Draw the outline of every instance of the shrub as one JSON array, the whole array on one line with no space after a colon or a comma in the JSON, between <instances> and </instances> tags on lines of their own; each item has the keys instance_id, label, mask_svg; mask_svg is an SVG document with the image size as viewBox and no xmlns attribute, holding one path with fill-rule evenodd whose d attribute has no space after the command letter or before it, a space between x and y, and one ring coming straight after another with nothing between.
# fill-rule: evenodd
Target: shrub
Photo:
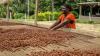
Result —
<instances>
[{"instance_id":1,"label":"shrub","mask_svg":"<svg viewBox=\"0 0 100 56\"><path fill-rule=\"evenodd\" d=\"M24 14L22 13L15 13L14 15L14 19L18 19L25 18Z\"/></svg>"},{"instance_id":2,"label":"shrub","mask_svg":"<svg viewBox=\"0 0 100 56\"><path fill-rule=\"evenodd\" d=\"M43 13L42 12L38 13L38 19L36 20L41 21L46 21L53 20L57 20L57 19L60 14L60 12L53 12L53 13L48 11ZM35 15L33 15L29 17L32 19L34 19ZM52 19L52 15L54 15L54 19Z\"/></svg>"},{"instance_id":3,"label":"shrub","mask_svg":"<svg viewBox=\"0 0 100 56\"><path fill-rule=\"evenodd\" d=\"M90 21L87 23L91 24L94 24L94 21Z\"/></svg>"},{"instance_id":4,"label":"shrub","mask_svg":"<svg viewBox=\"0 0 100 56\"><path fill-rule=\"evenodd\" d=\"M54 16L55 16L54 20L57 20L61 13L59 12L54 12Z\"/></svg>"},{"instance_id":5,"label":"shrub","mask_svg":"<svg viewBox=\"0 0 100 56\"><path fill-rule=\"evenodd\" d=\"M38 19L36 20L41 21L46 21L46 17L45 13L39 13L38 15Z\"/></svg>"},{"instance_id":6,"label":"shrub","mask_svg":"<svg viewBox=\"0 0 100 56\"><path fill-rule=\"evenodd\" d=\"M2 18L6 18L6 8L5 7L0 5L0 17Z\"/></svg>"},{"instance_id":7,"label":"shrub","mask_svg":"<svg viewBox=\"0 0 100 56\"><path fill-rule=\"evenodd\" d=\"M79 14L75 11L71 11L75 16L77 20L79 18Z\"/></svg>"}]
</instances>

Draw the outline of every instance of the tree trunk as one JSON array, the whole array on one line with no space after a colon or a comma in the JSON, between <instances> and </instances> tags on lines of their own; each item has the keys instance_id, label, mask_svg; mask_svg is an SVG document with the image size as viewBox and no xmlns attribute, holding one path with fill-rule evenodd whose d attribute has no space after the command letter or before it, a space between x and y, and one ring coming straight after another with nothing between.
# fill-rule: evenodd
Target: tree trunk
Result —
<instances>
[{"instance_id":1,"label":"tree trunk","mask_svg":"<svg viewBox=\"0 0 100 56\"><path fill-rule=\"evenodd\" d=\"M50 0L52 1L52 20L54 20L54 0Z\"/></svg>"},{"instance_id":2,"label":"tree trunk","mask_svg":"<svg viewBox=\"0 0 100 56\"><path fill-rule=\"evenodd\" d=\"M6 18L8 21L10 17L9 13L10 15L9 8L9 1L6 6L7 10Z\"/></svg>"},{"instance_id":3,"label":"tree trunk","mask_svg":"<svg viewBox=\"0 0 100 56\"><path fill-rule=\"evenodd\" d=\"M28 10L27 11L27 15L28 17L27 18L29 19L29 9L30 11L29 6L29 2L30 0L27 1L27 6Z\"/></svg>"},{"instance_id":4,"label":"tree trunk","mask_svg":"<svg viewBox=\"0 0 100 56\"><path fill-rule=\"evenodd\" d=\"M35 18L34 23L37 27L37 23L38 13L38 4L39 0L35 0L35 5L36 3L35 10Z\"/></svg>"}]
</instances>

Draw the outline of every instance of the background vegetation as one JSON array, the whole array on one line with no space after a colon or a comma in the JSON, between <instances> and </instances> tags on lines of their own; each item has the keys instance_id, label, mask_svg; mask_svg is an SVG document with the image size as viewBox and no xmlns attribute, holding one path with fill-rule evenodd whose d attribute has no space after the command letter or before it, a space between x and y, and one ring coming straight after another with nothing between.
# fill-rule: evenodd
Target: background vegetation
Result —
<instances>
[{"instance_id":1,"label":"background vegetation","mask_svg":"<svg viewBox=\"0 0 100 56\"><path fill-rule=\"evenodd\" d=\"M61 4L62 6L65 2L66 3L72 6L74 9L72 12L73 13L77 16L75 17L78 18L79 11L79 7L78 7L77 3L82 2L84 2L88 0L83 0L79 1L81 0L76 0L76 2L71 2L75 0L72 0L68 1L70 0L39 0L39 9L38 20L41 21L56 20L57 18L60 14L59 10L60 11ZM29 0L29 16L28 13L28 0L10 0L9 6L9 10L11 13L12 19L19 19L23 18L23 20L26 16L26 19L28 15L30 19L34 19L34 15L35 11L34 13L35 9L35 0ZM7 12L6 8L7 10L7 6L5 4L1 4L3 5L0 5L0 18L6 18ZM53 1L54 5L54 12L52 13L52 1ZM52 18L52 14L54 15L54 19ZM98 0L91 0L94 1L100 1Z\"/></svg>"}]
</instances>

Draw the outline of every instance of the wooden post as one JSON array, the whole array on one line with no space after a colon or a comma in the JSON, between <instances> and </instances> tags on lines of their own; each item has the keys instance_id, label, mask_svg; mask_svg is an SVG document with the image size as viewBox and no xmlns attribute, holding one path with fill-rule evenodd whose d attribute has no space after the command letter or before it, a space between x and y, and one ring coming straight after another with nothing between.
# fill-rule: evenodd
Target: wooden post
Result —
<instances>
[{"instance_id":1,"label":"wooden post","mask_svg":"<svg viewBox=\"0 0 100 56\"><path fill-rule=\"evenodd\" d=\"M28 8L27 12L28 14L27 15L28 17L27 18L29 19L29 9L30 11L29 6L29 0L27 1L28 5L27 3L28 7L26 8Z\"/></svg>"},{"instance_id":2,"label":"wooden post","mask_svg":"<svg viewBox=\"0 0 100 56\"><path fill-rule=\"evenodd\" d=\"M52 20L54 20L54 0L50 0L52 1Z\"/></svg>"},{"instance_id":3,"label":"wooden post","mask_svg":"<svg viewBox=\"0 0 100 56\"><path fill-rule=\"evenodd\" d=\"M39 0L35 0L35 5L36 3L35 10L35 18L34 23L37 27L37 23L38 13L38 4Z\"/></svg>"},{"instance_id":4,"label":"wooden post","mask_svg":"<svg viewBox=\"0 0 100 56\"><path fill-rule=\"evenodd\" d=\"M92 6L90 4L90 21L92 21Z\"/></svg>"},{"instance_id":5,"label":"wooden post","mask_svg":"<svg viewBox=\"0 0 100 56\"><path fill-rule=\"evenodd\" d=\"M82 13L82 7L83 6L79 5L80 9L79 7L79 19L81 19ZM81 0L79 1L81 4Z\"/></svg>"},{"instance_id":6,"label":"wooden post","mask_svg":"<svg viewBox=\"0 0 100 56\"><path fill-rule=\"evenodd\" d=\"M89 21L92 21L91 16L91 12L89 12Z\"/></svg>"},{"instance_id":7,"label":"wooden post","mask_svg":"<svg viewBox=\"0 0 100 56\"><path fill-rule=\"evenodd\" d=\"M9 20L9 1L7 1L7 6L6 4L7 12L6 19Z\"/></svg>"},{"instance_id":8,"label":"wooden post","mask_svg":"<svg viewBox=\"0 0 100 56\"><path fill-rule=\"evenodd\" d=\"M82 6L80 4L79 15L79 19L81 19L82 13Z\"/></svg>"}]
</instances>

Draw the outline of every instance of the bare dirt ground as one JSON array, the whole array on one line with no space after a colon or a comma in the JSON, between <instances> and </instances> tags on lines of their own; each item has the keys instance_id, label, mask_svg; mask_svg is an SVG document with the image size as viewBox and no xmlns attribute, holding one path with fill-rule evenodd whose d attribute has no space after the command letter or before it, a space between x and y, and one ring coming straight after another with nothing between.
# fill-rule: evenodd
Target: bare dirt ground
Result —
<instances>
[{"instance_id":1,"label":"bare dirt ground","mask_svg":"<svg viewBox=\"0 0 100 56\"><path fill-rule=\"evenodd\" d=\"M100 38L97 38L92 36L86 35L75 33L70 32L54 31L49 31L48 29L36 27L25 25L17 24L13 23L9 24L9 22L5 23L0 23L0 56L100 56ZM2 22L1 20L0 22Z\"/></svg>"}]
</instances>

